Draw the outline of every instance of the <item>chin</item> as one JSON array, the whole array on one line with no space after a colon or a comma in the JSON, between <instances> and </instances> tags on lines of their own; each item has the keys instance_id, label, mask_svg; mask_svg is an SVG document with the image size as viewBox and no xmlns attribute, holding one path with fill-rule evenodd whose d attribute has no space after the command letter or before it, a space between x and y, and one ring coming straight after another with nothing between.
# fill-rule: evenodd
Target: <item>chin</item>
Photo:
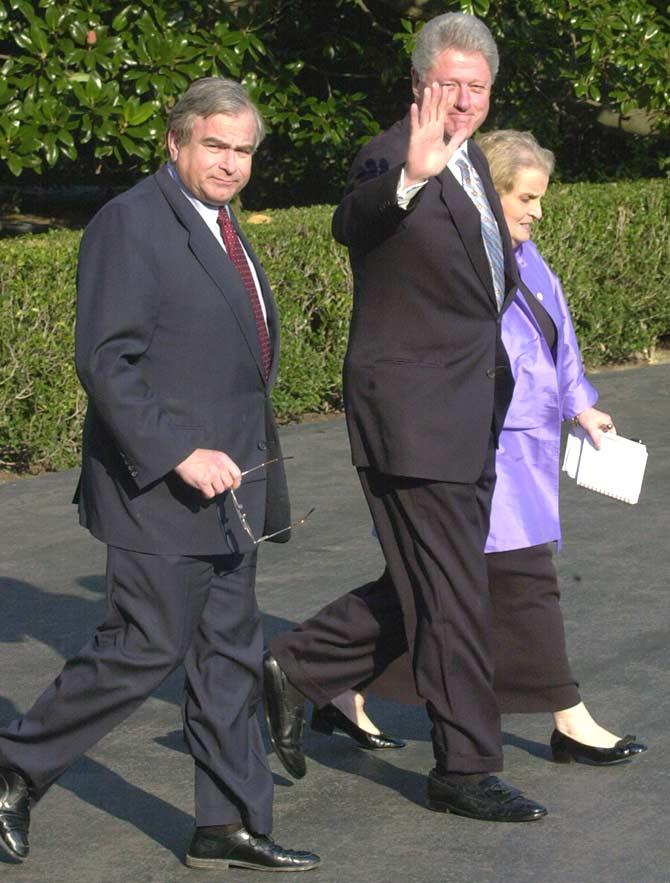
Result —
<instances>
[{"instance_id":1,"label":"chin","mask_svg":"<svg viewBox=\"0 0 670 883\"><path fill-rule=\"evenodd\" d=\"M473 128L469 125L464 125L462 126L445 126L445 135L447 140L459 133L465 133L466 139L471 137L473 133Z\"/></svg>"},{"instance_id":2,"label":"chin","mask_svg":"<svg viewBox=\"0 0 670 883\"><path fill-rule=\"evenodd\" d=\"M219 190L214 192L209 193L205 201L215 205L221 205L229 202L236 193L233 191L221 191Z\"/></svg>"}]
</instances>

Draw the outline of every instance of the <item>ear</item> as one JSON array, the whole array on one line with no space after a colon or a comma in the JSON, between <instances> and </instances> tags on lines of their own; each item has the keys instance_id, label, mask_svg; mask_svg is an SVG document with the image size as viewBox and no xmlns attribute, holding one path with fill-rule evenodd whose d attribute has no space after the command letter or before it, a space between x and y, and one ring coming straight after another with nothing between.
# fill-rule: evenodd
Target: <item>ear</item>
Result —
<instances>
[{"instance_id":1,"label":"ear","mask_svg":"<svg viewBox=\"0 0 670 883\"><path fill-rule=\"evenodd\" d=\"M176 143L173 131L169 129L166 140L167 142L167 147L170 159L173 163L177 161L178 156L179 152L179 148Z\"/></svg>"},{"instance_id":2,"label":"ear","mask_svg":"<svg viewBox=\"0 0 670 883\"><path fill-rule=\"evenodd\" d=\"M423 85L418 74L414 68L411 69L412 90L415 100L419 105L423 96Z\"/></svg>"}]
</instances>

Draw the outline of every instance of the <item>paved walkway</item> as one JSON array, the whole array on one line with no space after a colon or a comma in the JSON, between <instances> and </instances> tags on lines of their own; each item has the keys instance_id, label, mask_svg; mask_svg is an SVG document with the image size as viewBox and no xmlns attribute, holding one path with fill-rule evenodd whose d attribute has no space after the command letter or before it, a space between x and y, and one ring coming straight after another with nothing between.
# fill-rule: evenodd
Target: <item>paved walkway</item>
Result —
<instances>
[{"instance_id":1,"label":"paved walkway","mask_svg":"<svg viewBox=\"0 0 670 883\"><path fill-rule=\"evenodd\" d=\"M273 754L270 758L276 781L276 839L286 845L313 849L322 855L323 867L308 878L321 883L525 883L665 883L670 880L670 852L667 817L670 800L670 651L668 590L670 533L670 364L597 374L603 407L614 413L620 433L645 440L651 457L640 503L634 508L566 484L563 496L565 547L558 561L571 657L585 700L598 720L620 733L637 732L652 748L634 764L602 769L551 764L548 751L549 715L504 717L506 778L549 806L550 815L541 822L519 825L492 824L432 813L424 808L425 774L432 764L428 727L423 711L377 700L370 701L372 715L385 730L409 740L406 750L381 754L360 752L345 738L307 733L308 776L300 782L289 781ZM20 883L178 883L182 881L261 881L266 875L238 870L217 874L187 870L181 862L192 824L191 764L181 745L179 708L180 679L174 675L143 707L65 774L33 812L31 860L20 867L0 859L0 879ZM103 615L103 548L78 527L69 500L77 479L73 471L0 485L0 720L26 708ZM378 575L382 563L348 453L344 423L338 418L283 429L295 513L314 505L318 509L289 545L263 547L258 592L268 633L288 627L343 591Z\"/></svg>"}]
</instances>

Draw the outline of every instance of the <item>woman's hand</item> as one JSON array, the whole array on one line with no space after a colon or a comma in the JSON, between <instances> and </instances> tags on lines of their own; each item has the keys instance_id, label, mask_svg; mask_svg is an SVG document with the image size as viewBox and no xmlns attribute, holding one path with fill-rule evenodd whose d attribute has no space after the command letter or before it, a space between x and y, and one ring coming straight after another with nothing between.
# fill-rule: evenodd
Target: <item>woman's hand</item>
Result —
<instances>
[{"instance_id":1,"label":"woman's hand","mask_svg":"<svg viewBox=\"0 0 670 883\"><path fill-rule=\"evenodd\" d=\"M591 439L596 448L600 450L602 434L606 432L616 436L616 429L610 415L595 408L589 407L574 417L575 422L585 430Z\"/></svg>"}]
</instances>

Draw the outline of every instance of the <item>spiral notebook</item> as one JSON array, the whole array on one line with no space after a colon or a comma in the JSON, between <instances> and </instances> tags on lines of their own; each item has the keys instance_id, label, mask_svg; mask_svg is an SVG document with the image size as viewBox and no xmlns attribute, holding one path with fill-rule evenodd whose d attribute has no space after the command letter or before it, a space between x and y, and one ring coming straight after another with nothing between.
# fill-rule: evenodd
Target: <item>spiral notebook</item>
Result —
<instances>
[{"instance_id":1,"label":"spiral notebook","mask_svg":"<svg viewBox=\"0 0 670 883\"><path fill-rule=\"evenodd\" d=\"M596 449L591 440L581 427L574 427L568 435L562 469L581 486L631 504L636 504L639 498L648 455L646 446L639 442L616 435L603 434L600 450Z\"/></svg>"}]
</instances>

